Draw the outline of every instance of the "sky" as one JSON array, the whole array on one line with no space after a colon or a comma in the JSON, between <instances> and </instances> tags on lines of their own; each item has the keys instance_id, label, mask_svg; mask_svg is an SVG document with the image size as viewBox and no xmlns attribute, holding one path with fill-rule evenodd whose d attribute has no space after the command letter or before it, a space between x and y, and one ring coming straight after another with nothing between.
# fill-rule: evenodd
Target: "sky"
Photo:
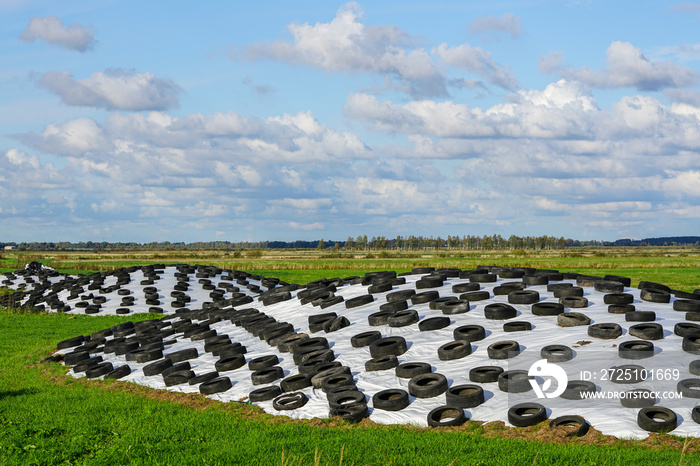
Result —
<instances>
[{"instance_id":1,"label":"sky","mask_svg":"<svg viewBox=\"0 0 700 466\"><path fill-rule=\"evenodd\" d=\"M0 241L185 241L342 240L355 236L543 235L585 240L700 235L700 3L668 1L579 0L317 2L313 1L217 2L104 0L0 0Z\"/></svg>"}]
</instances>

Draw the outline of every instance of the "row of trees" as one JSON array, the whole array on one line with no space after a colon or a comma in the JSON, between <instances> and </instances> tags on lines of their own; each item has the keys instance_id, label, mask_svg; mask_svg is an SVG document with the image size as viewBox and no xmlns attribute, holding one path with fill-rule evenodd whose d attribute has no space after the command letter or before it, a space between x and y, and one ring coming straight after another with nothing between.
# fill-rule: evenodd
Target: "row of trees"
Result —
<instances>
[{"instance_id":1,"label":"row of trees","mask_svg":"<svg viewBox=\"0 0 700 466\"><path fill-rule=\"evenodd\" d=\"M471 236L473 235L457 236L448 235L446 239L441 237L407 236L398 236L394 238L387 238L382 236L369 238L365 235L360 235L355 238L349 237L344 244L344 249L356 250L395 249L404 250L437 249L449 248L454 249L530 249L534 250L549 249L560 249L565 247L567 240L562 237L557 238L552 236L531 236L521 237L513 235L506 239L499 235Z\"/></svg>"},{"instance_id":2,"label":"row of trees","mask_svg":"<svg viewBox=\"0 0 700 466\"><path fill-rule=\"evenodd\" d=\"M382 236L359 235L354 238L349 236L346 241L330 241L322 240L306 241L302 240L290 242L278 241L246 241L238 242L220 241L185 243L181 242L151 242L147 243L123 242L44 242L0 243L0 250L6 246L16 246L21 250L203 250L278 249L292 248L299 249L326 249L330 248L350 250L401 250L452 249L479 250L507 249L512 250L518 249L529 250L562 249L568 247L672 245L700 245L700 237L682 237L652 238L641 240L618 240L614 242L596 241L582 241L551 236L520 236L512 235L506 238L496 234L480 236L472 235L437 237L416 236L412 235L389 238Z\"/></svg>"}]
</instances>

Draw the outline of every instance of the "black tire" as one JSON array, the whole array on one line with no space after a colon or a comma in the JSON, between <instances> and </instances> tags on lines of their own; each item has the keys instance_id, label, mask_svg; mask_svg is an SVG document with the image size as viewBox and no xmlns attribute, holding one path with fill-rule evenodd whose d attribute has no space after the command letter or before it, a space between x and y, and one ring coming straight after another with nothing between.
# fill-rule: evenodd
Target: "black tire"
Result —
<instances>
[{"instance_id":1,"label":"black tire","mask_svg":"<svg viewBox=\"0 0 700 466\"><path fill-rule=\"evenodd\" d=\"M656 402L655 393L648 389L639 388L625 391L621 394L620 401L622 406L628 408L641 408L654 406Z\"/></svg>"},{"instance_id":2,"label":"black tire","mask_svg":"<svg viewBox=\"0 0 700 466\"><path fill-rule=\"evenodd\" d=\"M445 361L460 359L471 354L472 350L470 342L465 340L458 340L444 344L439 349L438 347L437 353L440 360Z\"/></svg>"},{"instance_id":3,"label":"black tire","mask_svg":"<svg viewBox=\"0 0 700 466\"><path fill-rule=\"evenodd\" d=\"M82 345L85 340L85 336L82 335L75 337L65 340L61 341L56 345L57 349L65 349Z\"/></svg>"},{"instance_id":4,"label":"black tire","mask_svg":"<svg viewBox=\"0 0 700 466\"><path fill-rule=\"evenodd\" d=\"M528 331L532 330L532 325L530 322L522 321L518 321L514 322L508 322L503 324L503 331L507 333L513 332L524 331Z\"/></svg>"},{"instance_id":5,"label":"black tire","mask_svg":"<svg viewBox=\"0 0 700 466\"><path fill-rule=\"evenodd\" d=\"M685 319L689 321L700 321L700 313L696 312L689 312L685 314Z\"/></svg>"},{"instance_id":6,"label":"black tire","mask_svg":"<svg viewBox=\"0 0 700 466\"><path fill-rule=\"evenodd\" d=\"M427 422L430 427L442 427L459 426L463 424L468 420L464 412L461 408L449 406L440 406L430 411L427 416Z\"/></svg>"},{"instance_id":7,"label":"black tire","mask_svg":"<svg viewBox=\"0 0 700 466\"><path fill-rule=\"evenodd\" d=\"M487 352L489 359L507 359L512 358L520 354L520 346L517 341L510 340L506 340L493 343L487 347Z\"/></svg>"},{"instance_id":8,"label":"black tire","mask_svg":"<svg viewBox=\"0 0 700 466\"><path fill-rule=\"evenodd\" d=\"M379 326L388 324L388 318L394 313L391 311L380 311L370 314L368 317L368 322L370 326Z\"/></svg>"},{"instance_id":9,"label":"black tire","mask_svg":"<svg viewBox=\"0 0 700 466\"><path fill-rule=\"evenodd\" d=\"M593 382L580 380L569 380L564 391L560 396L561 398L569 400L584 400L589 398L584 393L593 395L597 390L596 386Z\"/></svg>"},{"instance_id":10,"label":"black tire","mask_svg":"<svg viewBox=\"0 0 700 466\"><path fill-rule=\"evenodd\" d=\"M523 370L511 370L509 371L505 371L499 374L497 381L499 389L504 392L513 393L523 393L532 390L532 387L529 381L528 372Z\"/></svg>"},{"instance_id":11,"label":"black tire","mask_svg":"<svg viewBox=\"0 0 700 466\"><path fill-rule=\"evenodd\" d=\"M424 374L420 374L410 379L408 383L408 390L411 395L417 398L430 398L444 394L448 387L448 383L446 378L444 375L437 373L426 373Z\"/></svg>"},{"instance_id":12,"label":"black tire","mask_svg":"<svg viewBox=\"0 0 700 466\"><path fill-rule=\"evenodd\" d=\"M542 316L555 316L564 313L564 307L561 303L549 302L540 302L532 305L531 310L533 315Z\"/></svg>"},{"instance_id":13,"label":"black tire","mask_svg":"<svg viewBox=\"0 0 700 466\"><path fill-rule=\"evenodd\" d=\"M525 284L521 282L507 282L493 288L492 292L493 292L494 296L507 296L509 293L522 290L526 288Z\"/></svg>"},{"instance_id":14,"label":"black tire","mask_svg":"<svg viewBox=\"0 0 700 466\"><path fill-rule=\"evenodd\" d=\"M631 285L631 278L627 277L612 275L606 275L602 278L607 281L614 281L618 282L622 284L626 287L630 287Z\"/></svg>"},{"instance_id":15,"label":"black tire","mask_svg":"<svg viewBox=\"0 0 700 466\"><path fill-rule=\"evenodd\" d=\"M605 304L621 305L628 304L632 304L634 301L634 296L629 293L612 293L608 294L605 294L603 298Z\"/></svg>"},{"instance_id":16,"label":"black tire","mask_svg":"<svg viewBox=\"0 0 700 466\"><path fill-rule=\"evenodd\" d=\"M324 380L328 378L343 374L351 374L350 368L346 366L342 366L339 362L330 363L331 364L337 364L329 367L329 363L323 364L319 365L310 373L312 386L317 389L321 389Z\"/></svg>"},{"instance_id":17,"label":"black tire","mask_svg":"<svg viewBox=\"0 0 700 466\"><path fill-rule=\"evenodd\" d=\"M388 303L399 301L406 301L416 294L415 290L401 290L396 292L388 293L385 298Z\"/></svg>"},{"instance_id":18,"label":"black tire","mask_svg":"<svg viewBox=\"0 0 700 466\"><path fill-rule=\"evenodd\" d=\"M497 275L488 273L475 273L468 276L470 283L493 283L497 281Z\"/></svg>"},{"instance_id":19,"label":"black tire","mask_svg":"<svg viewBox=\"0 0 700 466\"><path fill-rule=\"evenodd\" d=\"M273 399L273 408L278 411L285 411L290 410L297 409L304 406L308 401L308 397L302 392L295 392L293 393L285 393L280 395Z\"/></svg>"},{"instance_id":20,"label":"black tire","mask_svg":"<svg viewBox=\"0 0 700 466\"><path fill-rule=\"evenodd\" d=\"M673 303L673 308L675 311L686 312L700 312L700 301L695 300L681 299L676 299Z\"/></svg>"},{"instance_id":21,"label":"black tire","mask_svg":"<svg viewBox=\"0 0 700 466\"><path fill-rule=\"evenodd\" d=\"M568 312L557 315L557 322L558 326L563 327L571 327L587 325L591 324L591 319L585 315L581 313L575 312Z\"/></svg>"},{"instance_id":22,"label":"black tire","mask_svg":"<svg viewBox=\"0 0 700 466\"><path fill-rule=\"evenodd\" d=\"M408 301L394 301L392 302L388 302L383 304L379 306L379 311L393 312L397 312L402 311L408 309Z\"/></svg>"},{"instance_id":23,"label":"black tire","mask_svg":"<svg viewBox=\"0 0 700 466\"><path fill-rule=\"evenodd\" d=\"M446 302L442 304L441 309L444 314L449 315L462 314L470 311L470 305L469 301L460 297L460 299L456 300L451 300Z\"/></svg>"},{"instance_id":24,"label":"black tire","mask_svg":"<svg viewBox=\"0 0 700 466\"><path fill-rule=\"evenodd\" d=\"M508 294L508 302L511 304L532 304L536 303L540 300L540 296L538 292L533 290L517 290L519 291L514 291Z\"/></svg>"},{"instance_id":25,"label":"black tire","mask_svg":"<svg viewBox=\"0 0 700 466\"><path fill-rule=\"evenodd\" d=\"M419 316L417 311L413 310L406 310L397 312L387 317L387 322L390 327L402 327L406 326L411 325L419 321Z\"/></svg>"},{"instance_id":26,"label":"black tire","mask_svg":"<svg viewBox=\"0 0 700 466\"><path fill-rule=\"evenodd\" d=\"M636 307L632 304L612 304L608 306L608 313L615 314L625 314L629 312L636 312Z\"/></svg>"},{"instance_id":27,"label":"black tire","mask_svg":"<svg viewBox=\"0 0 700 466\"><path fill-rule=\"evenodd\" d=\"M410 297L411 303L414 305L428 303L436 299L439 299L439 295L438 291L427 291L415 294Z\"/></svg>"},{"instance_id":28,"label":"black tire","mask_svg":"<svg viewBox=\"0 0 700 466\"><path fill-rule=\"evenodd\" d=\"M419 362L406 362L408 363L403 363L397 366L395 372L396 376L400 378L406 378L410 379L418 375L432 372L432 368L431 364L427 363Z\"/></svg>"},{"instance_id":29,"label":"black tire","mask_svg":"<svg viewBox=\"0 0 700 466\"><path fill-rule=\"evenodd\" d=\"M254 390L249 393L249 401L254 402L262 402L272 400L282 394L282 390L277 386L270 386L261 388Z\"/></svg>"},{"instance_id":30,"label":"black tire","mask_svg":"<svg viewBox=\"0 0 700 466\"><path fill-rule=\"evenodd\" d=\"M236 356L227 357L216 361L215 366L216 370L220 372L235 370L240 368L244 366L246 362L244 355L234 355Z\"/></svg>"},{"instance_id":31,"label":"black tire","mask_svg":"<svg viewBox=\"0 0 700 466\"><path fill-rule=\"evenodd\" d=\"M143 367L143 371L144 375L148 376L152 376L160 374L165 370L173 366L173 362L168 359L164 359L159 361L154 362Z\"/></svg>"},{"instance_id":32,"label":"black tire","mask_svg":"<svg viewBox=\"0 0 700 466\"><path fill-rule=\"evenodd\" d=\"M560 299L560 303L566 308L583 308L588 307L588 299L584 297L565 297Z\"/></svg>"},{"instance_id":33,"label":"black tire","mask_svg":"<svg viewBox=\"0 0 700 466\"><path fill-rule=\"evenodd\" d=\"M443 279L439 276L426 276L415 282L416 289L434 288L443 286Z\"/></svg>"},{"instance_id":34,"label":"black tire","mask_svg":"<svg viewBox=\"0 0 700 466\"><path fill-rule=\"evenodd\" d=\"M314 337L300 340L292 346L292 353L299 353L309 349L328 349L329 347L328 340L323 337Z\"/></svg>"},{"instance_id":35,"label":"black tire","mask_svg":"<svg viewBox=\"0 0 700 466\"><path fill-rule=\"evenodd\" d=\"M487 300L491 297L490 293L486 290L482 290L480 291L476 291L463 293L459 297L460 300L469 301L471 302Z\"/></svg>"},{"instance_id":36,"label":"black tire","mask_svg":"<svg viewBox=\"0 0 700 466\"><path fill-rule=\"evenodd\" d=\"M131 374L131 369L129 365L123 365L118 367L105 375L104 378L115 379L119 379Z\"/></svg>"},{"instance_id":37,"label":"black tire","mask_svg":"<svg viewBox=\"0 0 700 466\"><path fill-rule=\"evenodd\" d=\"M669 303L671 297L670 292L662 290L653 289L645 288L640 290L640 298L644 301L658 303Z\"/></svg>"},{"instance_id":38,"label":"black tire","mask_svg":"<svg viewBox=\"0 0 700 466\"><path fill-rule=\"evenodd\" d=\"M658 340L664 338L664 331L662 326L658 324L652 323L644 323L630 326L628 330L630 335L644 340Z\"/></svg>"},{"instance_id":39,"label":"black tire","mask_svg":"<svg viewBox=\"0 0 700 466\"><path fill-rule=\"evenodd\" d=\"M342 386L355 386L355 382L353 376L350 374L340 374L324 379L321 384L321 389L326 393L330 392L330 391Z\"/></svg>"},{"instance_id":40,"label":"black tire","mask_svg":"<svg viewBox=\"0 0 700 466\"><path fill-rule=\"evenodd\" d=\"M560 416L550 421L549 425L550 429L561 427L572 428L566 435L566 437L584 437L589 430L590 426L586 420L583 417L575 415L569 415L567 416Z\"/></svg>"},{"instance_id":41,"label":"black tire","mask_svg":"<svg viewBox=\"0 0 700 466\"><path fill-rule=\"evenodd\" d=\"M331 397L329 404L330 408L344 408L362 405L366 405L366 399L365 394L357 390L348 390L335 397Z\"/></svg>"},{"instance_id":42,"label":"black tire","mask_svg":"<svg viewBox=\"0 0 700 466\"><path fill-rule=\"evenodd\" d=\"M198 358L199 354L196 348L188 348L186 349L166 354L164 358L170 359L174 363L176 363L188 360Z\"/></svg>"},{"instance_id":43,"label":"black tire","mask_svg":"<svg viewBox=\"0 0 700 466\"><path fill-rule=\"evenodd\" d=\"M206 395L210 395L218 393L224 392L232 388L232 383L229 377L218 377L206 382L201 383L199 386L199 390L201 394Z\"/></svg>"},{"instance_id":44,"label":"black tire","mask_svg":"<svg viewBox=\"0 0 700 466\"><path fill-rule=\"evenodd\" d=\"M437 298L429 302L429 308L433 310L442 310L443 307L446 303L451 302L459 301L459 298L452 296L449 296L445 297Z\"/></svg>"},{"instance_id":45,"label":"black tire","mask_svg":"<svg viewBox=\"0 0 700 466\"><path fill-rule=\"evenodd\" d=\"M250 371L255 371L272 366L279 364L279 359L277 355L265 355L267 356L262 356L252 359L248 363L248 367Z\"/></svg>"},{"instance_id":46,"label":"black tire","mask_svg":"<svg viewBox=\"0 0 700 466\"><path fill-rule=\"evenodd\" d=\"M700 398L700 379L686 379L678 381L676 391L682 394L683 398Z\"/></svg>"},{"instance_id":47,"label":"black tire","mask_svg":"<svg viewBox=\"0 0 700 466\"><path fill-rule=\"evenodd\" d=\"M691 412L691 416L694 422L700 424L700 406L694 406Z\"/></svg>"},{"instance_id":48,"label":"black tire","mask_svg":"<svg viewBox=\"0 0 700 466\"><path fill-rule=\"evenodd\" d=\"M418 326L420 331L427 331L438 330L446 327L450 325L451 321L449 317L435 317L424 319L419 322Z\"/></svg>"},{"instance_id":49,"label":"black tire","mask_svg":"<svg viewBox=\"0 0 700 466\"><path fill-rule=\"evenodd\" d=\"M495 366L481 366L473 368L469 371L469 377L470 381L477 383L492 383L497 382L499 377L504 371L503 367Z\"/></svg>"},{"instance_id":50,"label":"black tire","mask_svg":"<svg viewBox=\"0 0 700 466\"><path fill-rule=\"evenodd\" d=\"M112 363L108 362L102 362L97 364L92 367L86 369L85 374L87 378L94 378L102 376L113 371L114 369Z\"/></svg>"},{"instance_id":51,"label":"black tire","mask_svg":"<svg viewBox=\"0 0 700 466\"><path fill-rule=\"evenodd\" d=\"M651 311L635 311L631 312L625 312L625 320L629 322L652 322L656 320L656 316L655 312Z\"/></svg>"},{"instance_id":52,"label":"black tire","mask_svg":"<svg viewBox=\"0 0 700 466\"><path fill-rule=\"evenodd\" d=\"M390 355L398 356L405 353L407 350L407 345L405 339L399 336L393 336L380 339L373 342L369 345L370 353L374 359L381 356Z\"/></svg>"},{"instance_id":53,"label":"black tire","mask_svg":"<svg viewBox=\"0 0 700 466\"><path fill-rule=\"evenodd\" d=\"M676 413L667 408L661 407L644 407L638 412L637 421L638 426L645 431L654 432L669 432L674 430L677 426L678 421Z\"/></svg>"},{"instance_id":54,"label":"black tire","mask_svg":"<svg viewBox=\"0 0 700 466\"><path fill-rule=\"evenodd\" d=\"M595 338L604 339L616 339L622 335L622 328L619 324L615 323L597 323L589 326L587 330L588 336Z\"/></svg>"},{"instance_id":55,"label":"black tire","mask_svg":"<svg viewBox=\"0 0 700 466\"><path fill-rule=\"evenodd\" d=\"M478 406L484 402L484 392L482 388L477 385L464 384L450 387L446 393L446 404L449 406L453 406L461 408L470 408Z\"/></svg>"},{"instance_id":56,"label":"black tire","mask_svg":"<svg viewBox=\"0 0 700 466\"><path fill-rule=\"evenodd\" d=\"M365 362L365 371L378 371L392 369L399 365L398 359L393 355L385 355L387 356L382 356L371 359Z\"/></svg>"},{"instance_id":57,"label":"black tire","mask_svg":"<svg viewBox=\"0 0 700 466\"><path fill-rule=\"evenodd\" d=\"M487 304L484 308L484 314L486 319L495 320L505 320L513 318L517 316L517 310L513 307L507 304L503 303L493 303L491 304Z\"/></svg>"},{"instance_id":58,"label":"black tire","mask_svg":"<svg viewBox=\"0 0 700 466\"><path fill-rule=\"evenodd\" d=\"M280 340L278 340L276 345L279 351L290 353L293 351L293 346L297 343L302 340L308 339L310 337L306 334L302 333L300 334L292 334L283 338Z\"/></svg>"},{"instance_id":59,"label":"black tire","mask_svg":"<svg viewBox=\"0 0 700 466\"><path fill-rule=\"evenodd\" d=\"M308 387L312 386L311 381L309 375L299 374L295 374L297 375L292 375L282 380L280 384L281 389L285 392L293 392Z\"/></svg>"},{"instance_id":60,"label":"black tire","mask_svg":"<svg viewBox=\"0 0 700 466\"><path fill-rule=\"evenodd\" d=\"M618 354L621 358L637 360L652 357L654 354L654 346L652 342L641 340L631 340L621 343L618 347Z\"/></svg>"},{"instance_id":61,"label":"black tire","mask_svg":"<svg viewBox=\"0 0 700 466\"><path fill-rule=\"evenodd\" d=\"M550 282L548 276L544 275L526 275L522 277L522 281L528 286L537 286L546 285Z\"/></svg>"},{"instance_id":62,"label":"black tire","mask_svg":"<svg viewBox=\"0 0 700 466\"><path fill-rule=\"evenodd\" d=\"M195 373L191 370L184 370L171 373L163 376L163 380L166 387L174 386L179 385L186 383L191 379L195 377Z\"/></svg>"},{"instance_id":63,"label":"black tire","mask_svg":"<svg viewBox=\"0 0 700 466\"><path fill-rule=\"evenodd\" d=\"M368 331L353 336L350 340L352 347L359 348L369 346L373 342L383 337L379 331Z\"/></svg>"},{"instance_id":64,"label":"black tire","mask_svg":"<svg viewBox=\"0 0 700 466\"><path fill-rule=\"evenodd\" d=\"M323 330L327 333L331 333L346 327L350 326L350 320L343 316L340 316L336 318L323 324Z\"/></svg>"},{"instance_id":65,"label":"black tire","mask_svg":"<svg viewBox=\"0 0 700 466\"><path fill-rule=\"evenodd\" d=\"M405 390L399 389L387 389L376 393L372 398L372 404L375 409L379 409L387 411L399 411L409 406L409 394Z\"/></svg>"},{"instance_id":66,"label":"black tire","mask_svg":"<svg viewBox=\"0 0 700 466\"><path fill-rule=\"evenodd\" d=\"M451 289L453 293L464 293L468 292L477 291L480 289L480 285L477 283L473 283L469 282L471 283L462 283L453 285Z\"/></svg>"},{"instance_id":67,"label":"black tire","mask_svg":"<svg viewBox=\"0 0 700 466\"><path fill-rule=\"evenodd\" d=\"M374 297L369 294L365 295L361 295L357 297L345 300L345 305L347 309L353 308L368 304L374 302Z\"/></svg>"},{"instance_id":68,"label":"black tire","mask_svg":"<svg viewBox=\"0 0 700 466\"><path fill-rule=\"evenodd\" d=\"M561 288L553 290L553 294L555 298L559 298L559 299L567 297L583 297L584 291L582 287L576 286L571 286L573 287Z\"/></svg>"},{"instance_id":69,"label":"black tire","mask_svg":"<svg viewBox=\"0 0 700 466\"><path fill-rule=\"evenodd\" d=\"M455 340L466 341L473 342L483 340L486 336L484 327L477 325L467 325L456 328L453 332L453 336Z\"/></svg>"},{"instance_id":70,"label":"black tire","mask_svg":"<svg viewBox=\"0 0 700 466\"><path fill-rule=\"evenodd\" d=\"M199 375L193 378L188 381L189 385L195 385L203 383L217 378L221 375L216 371L212 371L201 375Z\"/></svg>"},{"instance_id":71,"label":"black tire","mask_svg":"<svg viewBox=\"0 0 700 466\"><path fill-rule=\"evenodd\" d=\"M616 281L603 280L599 280L594 283L594 290L598 292L604 293L617 294L622 294L624 290L625 286L621 283ZM606 300L606 304L609 304Z\"/></svg>"},{"instance_id":72,"label":"black tire","mask_svg":"<svg viewBox=\"0 0 700 466\"><path fill-rule=\"evenodd\" d=\"M508 411L508 419L509 423L516 427L524 427L533 426L546 420L547 418L546 408L540 404L536 403L521 403L511 407Z\"/></svg>"},{"instance_id":73,"label":"black tire","mask_svg":"<svg viewBox=\"0 0 700 466\"><path fill-rule=\"evenodd\" d=\"M541 358L545 359L549 362L563 362L571 360L574 356L573 351L570 347L563 345L549 345L541 348Z\"/></svg>"},{"instance_id":74,"label":"black tire","mask_svg":"<svg viewBox=\"0 0 700 466\"><path fill-rule=\"evenodd\" d=\"M370 285L368 288L368 293L371 294L377 294L389 291L393 288L391 283L389 282L385 282L387 283L382 283L374 285Z\"/></svg>"},{"instance_id":75,"label":"black tire","mask_svg":"<svg viewBox=\"0 0 700 466\"><path fill-rule=\"evenodd\" d=\"M337 417L347 422L354 423L358 423L363 419L369 417L369 411L367 406L362 404L358 404L350 406L345 407L333 408L329 411L329 417Z\"/></svg>"},{"instance_id":76,"label":"black tire","mask_svg":"<svg viewBox=\"0 0 700 466\"><path fill-rule=\"evenodd\" d=\"M684 337L696 334L700 334L700 325L688 322L678 322L674 327L674 333L680 337Z\"/></svg>"},{"instance_id":77,"label":"black tire","mask_svg":"<svg viewBox=\"0 0 700 466\"><path fill-rule=\"evenodd\" d=\"M271 367L267 367L257 370L250 375L250 379L253 383L253 385L262 385L271 383L275 381L284 377L284 370L279 366L273 366Z\"/></svg>"}]
</instances>

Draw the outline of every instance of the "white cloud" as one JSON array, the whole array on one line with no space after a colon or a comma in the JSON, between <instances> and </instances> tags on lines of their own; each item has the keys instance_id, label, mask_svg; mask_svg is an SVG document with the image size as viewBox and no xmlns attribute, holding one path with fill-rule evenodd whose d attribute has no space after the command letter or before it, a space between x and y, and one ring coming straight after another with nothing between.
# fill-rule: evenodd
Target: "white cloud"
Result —
<instances>
[{"instance_id":1,"label":"white cloud","mask_svg":"<svg viewBox=\"0 0 700 466\"><path fill-rule=\"evenodd\" d=\"M69 27L65 27L60 19L54 16L47 16L41 17L37 16L32 18L27 27L19 37L22 41L31 42L38 40L57 45L82 52L84 52L92 48L94 44L94 32L91 26L85 26L78 24L73 24Z\"/></svg>"},{"instance_id":2,"label":"white cloud","mask_svg":"<svg viewBox=\"0 0 700 466\"><path fill-rule=\"evenodd\" d=\"M522 23L520 18L511 13L507 13L499 17L495 16L480 16L473 20L468 26L469 30L472 34L488 34L494 32L503 32L508 34L514 38L519 36L522 32Z\"/></svg>"},{"instance_id":3,"label":"white cloud","mask_svg":"<svg viewBox=\"0 0 700 466\"><path fill-rule=\"evenodd\" d=\"M627 42L613 41L607 50L607 67L601 71L594 70L587 67L575 68L563 63L563 55L559 52L554 52L545 57L540 59L540 71L546 73L554 73L568 79L578 80L593 87L604 88L610 88L631 87L641 91L655 91L667 88L691 86L700 82L700 74L693 69L670 62L658 62L648 59L640 49Z\"/></svg>"},{"instance_id":4,"label":"white cloud","mask_svg":"<svg viewBox=\"0 0 700 466\"><path fill-rule=\"evenodd\" d=\"M290 24L288 28L294 39L290 41L259 42L247 45L233 57L254 61L268 59L335 72L382 75L393 81L398 88L405 89L414 97L443 97L448 95L447 84L459 87L476 86L477 82L471 82L462 78L450 79L441 72L435 60L440 59L446 64L461 68L484 78L493 84L509 89L514 88L517 84L509 69L497 64L488 52L465 44L455 47L443 44L429 53L424 49L416 47L418 40L396 26L388 25L366 25L361 22L363 12L357 3L351 2L340 8L331 23L303 24Z\"/></svg>"},{"instance_id":5,"label":"white cloud","mask_svg":"<svg viewBox=\"0 0 700 466\"><path fill-rule=\"evenodd\" d=\"M480 76L484 76L489 82L503 88L512 90L518 87L517 81L508 68L497 64L492 58L490 53L478 47L473 47L467 44L451 47L444 43L433 50L432 54L438 56L446 63L453 66L463 68L471 72Z\"/></svg>"},{"instance_id":6,"label":"white cloud","mask_svg":"<svg viewBox=\"0 0 700 466\"><path fill-rule=\"evenodd\" d=\"M179 107L179 96L182 90L179 86L169 79L159 78L150 73L137 73L120 69L109 69L104 72L97 72L85 79L79 80L74 79L70 73L53 71L45 73L41 78L39 83L60 97L65 104L73 106L85 106L117 110L139 111L148 110L162 110Z\"/></svg>"}]
</instances>

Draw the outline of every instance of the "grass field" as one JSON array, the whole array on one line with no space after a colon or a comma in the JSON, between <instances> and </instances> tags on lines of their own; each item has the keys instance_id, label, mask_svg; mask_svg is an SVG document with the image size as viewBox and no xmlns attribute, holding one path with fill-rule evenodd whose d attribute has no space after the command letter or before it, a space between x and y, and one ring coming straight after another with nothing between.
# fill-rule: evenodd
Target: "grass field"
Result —
<instances>
[{"instance_id":1,"label":"grass field","mask_svg":"<svg viewBox=\"0 0 700 466\"><path fill-rule=\"evenodd\" d=\"M368 422L358 426L323 419L296 421L266 414L250 404L212 402L201 396L176 394L118 382L87 381L66 376L62 365L38 363L63 339L99 330L127 320L145 320L150 316L108 317L75 316L0 309L0 464L251 464L276 465L453 464L457 465L524 464L579 464L583 465L650 464L700 464L700 439L685 441L670 435L655 435L642 442L625 441L594 434L582 439L567 439L550 433L544 425L526 429L508 429L497 423L485 425L472 421L456 429L424 429L408 426L379 426ZM661 282L688 292L700 287L700 251L685 249L626 249L613 253L608 249L577 252L582 257L566 257L571 251L551 252L525 257L505 257L503 252L484 253L482 257L451 257L445 252L425 257L345 257L325 258L316 251L297 251L287 257L264 252L259 257L223 258L209 252L189 258L183 256L126 258L126 254L112 256L71 253L62 258L22 254L3 256L3 267L15 270L28 260L40 260L64 271L106 270L134 263L192 263L211 264L274 276L290 282L304 283L317 278L356 275L379 269L406 270L418 266L471 268L479 264L525 265L600 275L608 273Z\"/></svg>"}]
</instances>

